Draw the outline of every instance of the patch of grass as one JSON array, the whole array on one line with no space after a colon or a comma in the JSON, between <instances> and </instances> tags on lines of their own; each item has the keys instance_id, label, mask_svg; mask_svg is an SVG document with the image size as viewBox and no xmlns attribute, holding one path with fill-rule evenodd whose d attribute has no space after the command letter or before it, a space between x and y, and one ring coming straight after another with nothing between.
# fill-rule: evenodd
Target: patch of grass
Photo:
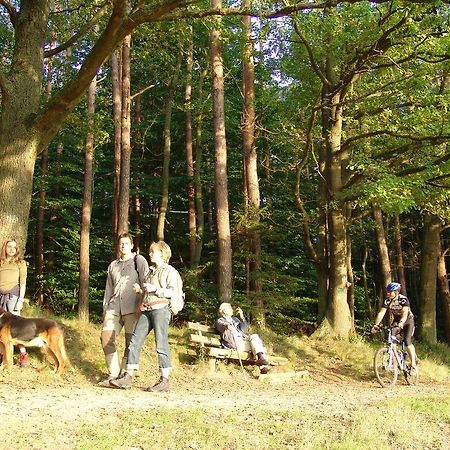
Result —
<instances>
[{"instance_id":1,"label":"patch of grass","mask_svg":"<svg viewBox=\"0 0 450 450\"><path fill-rule=\"evenodd\" d=\"M385 449L400 448L404 449L445 448L450 431L449 422L450 401L447 399L437 412L428 407L439 399L427 397L411 399L396 399L394 403L383 401L353 415L343 411L341 415L326 416L302 411L271 411L267 405L257 410L240 410L226 411L187 407L168 410L161 409L146 412L130 411L111 417L101 424L83 423L80 427L75 448L86 450L145 448L174 450L183 449L207 450L212 449L327 449L344 450L367 448Z\"/></svg>"},{"instance_id":2,"label":"patch of grass","mask_svg":"<svg viewBox=\"0 0 450 450\"><path fill-rule=\"evenodd\" d=\"M341 440L328 447L334 450L343 450L367 448L386 449L398 448L405 449L442 449L447 448L450 437L450 399L444 399L436 397L417 397L413 398L396 398L395 402L383 401L370 410L358 413L351 429L347 430Z\"/></svg>"}]
</instances>

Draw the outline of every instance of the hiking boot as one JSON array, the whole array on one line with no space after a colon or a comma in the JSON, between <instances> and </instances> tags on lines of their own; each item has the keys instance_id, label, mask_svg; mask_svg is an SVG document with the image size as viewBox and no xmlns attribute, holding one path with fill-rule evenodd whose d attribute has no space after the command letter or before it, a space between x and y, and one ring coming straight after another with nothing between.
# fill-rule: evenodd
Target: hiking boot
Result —
<instances>
[{"instance_id":1,"label":"hiking boot","mask_svg":"<svg viewBox=\"0 0 450 450\"><path fill-rule=\"evenodd\" d=\"M258 353L258 358L255 363L256 365L260 366L264 366L269 364L269 362L265 354L263 353Z\"/></svg>"},{"instance_id":2,"label":"hiking boot","mask_svg":"<svg viewBox=\"0 0 450 450\"><path fill-rule=\"evenodd\" d=\"M21 367L29 367L30 365L28 355L28 353L24 352L26 353L20 353L19 356L19 363Z\"/></svg>"},{"instance_id":3,"label":"hiking boot","mask_svg":"<svg viewBox=\"0 0 450 450\"><path fill-rule=\"evenodd\" d=\"M132 384L132 376L126 372L122 375L122 376L109 382L110 386L117 388L124 389L126 389L131 388Z\"/></svg>"},{"instance_id":4,"label":"hiking boot","mask_svg":"<svg viewBox=\"0 0 450 450\"><path fill-rule=\"evenodd\" d=\"M272 369L268 366L265 365L260 367L260 374L266 374Z\"/></svg>"},{"instance_id":5,"label":"hiking boot","mask_svg":"<svg viewBox=\"0 0 450 450\"><path fill-rule=\"evenodd\" d=\"M169 390L169 379L161 376L157 383L151 387L147 389L147 391L154 392L164 392Z\"/></svg>"}]
</instances>

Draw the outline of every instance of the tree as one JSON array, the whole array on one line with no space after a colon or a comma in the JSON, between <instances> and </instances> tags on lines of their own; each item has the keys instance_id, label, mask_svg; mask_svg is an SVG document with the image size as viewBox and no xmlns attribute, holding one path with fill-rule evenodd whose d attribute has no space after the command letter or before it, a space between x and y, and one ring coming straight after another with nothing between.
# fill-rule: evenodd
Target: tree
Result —
<instances>
[{"instance_id":1,"label":"tree","mask_svg":"<svg viewBox=\"0 0 450 450\"><path fill-rule=\"evenodd\" d=\"M217 232L217 240L218 258L217 256L218 297L220 302L230 302L232 293L232 253L228 197L227 164L227 155L225 121L224 98L224 82L220 27L221 21L219 17L216 17L216 26L210 31L211 46L213 90L212 97L213 97L215 156L215 193ZM221 0L212 0L211 3L212 8L221 8Z\"/></svg>"},{"instance_id":2,"label":"tree","mask_svg":"<svg viewBox=\"0 0 450 450\"><path fill-rule=\"evenodd\" d=\"M168 94L164 114L164 120L163 139L164 143L163 156L163 171L162 175L163 179L163 188L160 202L157 229L157 240L160 241L164 240L164 232L169 200L169 174L170 164L171 142L171 130L172 114L173 100L178 83L182 59L182 51L180 48L178 55L176 64L172 78L169 85Z\"/></svg>"},{"instance_id":3,"label":"tree","mask_svg":"<svg viewBox=\"0 0 450 450\"><path fill-rule=\"evenodd\" d=\"M2 99L0 143L0 237L4 238L14 232L22 246L26 241L35 159L49 144L69 114L80 100L101 64L106 60L118 44L137 26L145 22L152 22L160 19L178 8L183 3L177 0L151 6L141 2L132 12L127 13L128 0L116 0L101 7L91 3L86 6L87 15L85 24L65 42L61 43L57 48L45 52L44 47L52 22L50 18L52 1L47 0L21 0L19 10L5 0L1 2L8 12L11 23L14 29L14 46L10 56L1 63L9 65L0 72L0 88ZM91 30L93 24L98 22L101 26L99 33L76 66L71 67L72 77L47 101L41 104L42 76L44 59L55 55L67 49ZM71 15L71 11L65 11L66 18ZM69 28L73 25L69 20Z\"/></svg>"},{"instance_id":4,"label":"tree","mask_svg":"<svg viewBox=\"0 0 450 450\"><path fill-rule=\"evenodd\" d=\"M95 76L89 87L88 94L88 128L86 137L85 152L84 185L81 220L80 235L80 262L78 316L81 321L89 322L89 285L90 263L89 251L90 243L90 230L92 207L93 162L94 154L94 121L96 81Z\"/></svg>"},{"instance_id":5,"label":"tree","mask_svg":"<svg viewBox=\"0 0 450 450\"><path fill-rule=\"evenodd\" d=\"M249 283L250 291L255 295L259 323L264 326L263 303L261 296L262 287L260 275L261 267L261 252L260 219L260 196L258 172L258 161L255 140L255 107L254 103L255 97L255 73L253 53L253 43L251 33L251 17L247 15L242 17L244 39L243 56L243 96L242 133L244 160L244 192L246 196L245 203L247 207L248 239L250 257L249 262ZM243 4L244 8L248 8L252 5L250 0L244 0Z\"/></svg>"}]
</instances>

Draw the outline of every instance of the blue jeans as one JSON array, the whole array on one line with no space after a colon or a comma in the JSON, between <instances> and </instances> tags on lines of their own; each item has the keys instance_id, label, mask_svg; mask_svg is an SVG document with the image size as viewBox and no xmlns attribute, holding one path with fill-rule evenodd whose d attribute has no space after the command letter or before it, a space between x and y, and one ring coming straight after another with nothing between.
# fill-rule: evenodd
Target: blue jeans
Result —
<instances>
[{"instance_id":1,"label":"blue jeans","mask_svg":"<svg viewBox=\"0 0 450 450\"><path fill-rule=\"evenodd\" d=\"M158 356L158 361L160 369L167 368L171 368L171 360L168 339L169 321L170 323L171 313L167 305L162 308L149 311L143 311L137 322L128 347L128 353L127 370L137 370L139 367L139 361L141 350L146 338L151 331L154 330L155 336L156 351Z\"/></svg>"}]
</instances>

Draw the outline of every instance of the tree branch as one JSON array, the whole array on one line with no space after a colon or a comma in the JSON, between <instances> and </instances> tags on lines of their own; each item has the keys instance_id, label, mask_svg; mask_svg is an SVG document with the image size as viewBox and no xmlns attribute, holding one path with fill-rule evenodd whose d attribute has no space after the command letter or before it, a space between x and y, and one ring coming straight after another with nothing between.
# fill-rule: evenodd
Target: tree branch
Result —
<instances>
[{"instance_id":1,"label":"tree branch","mask_svg":"<svg viewBox=\"0 0 450 450\"><path fill-rule=\"evenodd\" d=\"M7 11L9 15L11 23L15 29L15 27L17 19L17 11L13 6L11 3L6 0L0 0L0 5L4 7Z\"/></svg>"},{"instance_id":2,"label":"tree branch","mask_svg":"<svg viewBox=\"0 0 450 450\"><path fill-rule=\"evenodd\" d=\"M331 85L331 83L323 72L320 68L314 56L312 49L298 25L295 19L293 19L294 27L295 31L301 40L307 51L312 68L321 80L323 84L327 85Z\"/></svg>"},{"instance_id":3,"label":"tree branch","mask_svg":"<svg viewBox=\"0 0 450 450\"><path fill-rule=\"evenodd\" d=\"M53 49L44 52L44 58L49 58L69 48L76 42L81 38L88 32L92 30L93 27L107 11L110 7L110 3L107 1L93 17L90 21L89 21L76 33L68 40L63 44Z\"/></svg>"}]
</instances>

